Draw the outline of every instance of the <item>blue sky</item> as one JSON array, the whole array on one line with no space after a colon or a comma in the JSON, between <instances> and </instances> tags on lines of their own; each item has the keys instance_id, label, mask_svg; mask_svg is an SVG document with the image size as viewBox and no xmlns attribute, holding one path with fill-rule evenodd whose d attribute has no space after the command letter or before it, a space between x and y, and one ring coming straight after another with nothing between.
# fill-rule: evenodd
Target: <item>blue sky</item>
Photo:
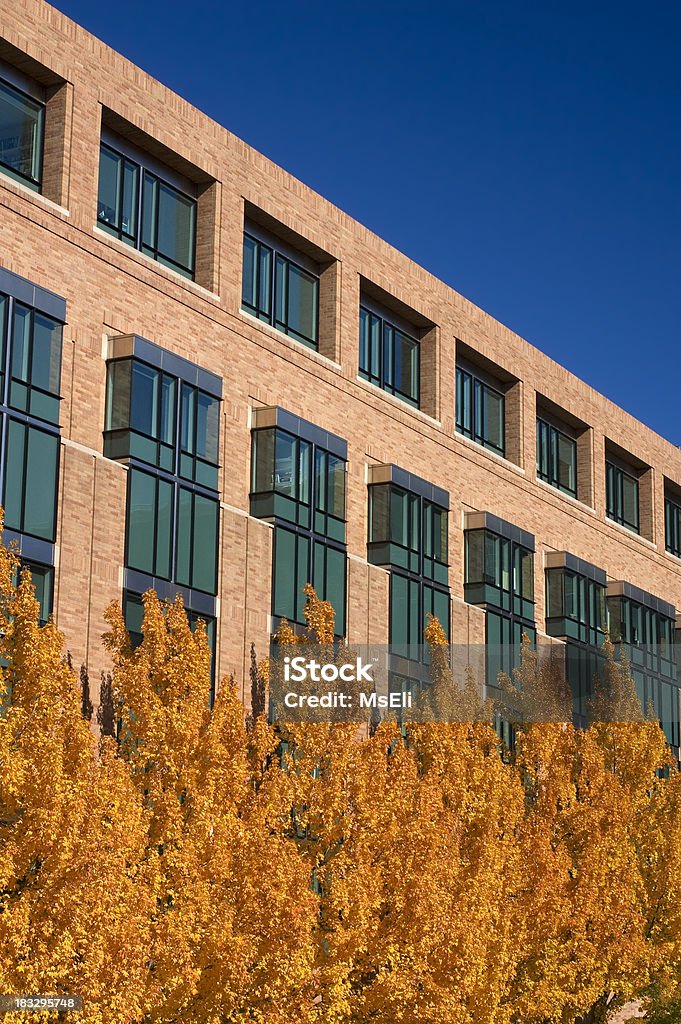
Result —
<instances>
[{"instance_id":1,"label":"blue sky","mask_svg":"<svg viewBox=\"0 0 681 1024\"><path fill-rule=\"evenodd\" d=\"M681 445L680 385L681 377L681 6L667 1L530 3L525 0L405 3L399 0L305 2L134 0L95 5L89 0L57 0L58 8L91 31L676 444Z\"/></svg>"}]
</instances>

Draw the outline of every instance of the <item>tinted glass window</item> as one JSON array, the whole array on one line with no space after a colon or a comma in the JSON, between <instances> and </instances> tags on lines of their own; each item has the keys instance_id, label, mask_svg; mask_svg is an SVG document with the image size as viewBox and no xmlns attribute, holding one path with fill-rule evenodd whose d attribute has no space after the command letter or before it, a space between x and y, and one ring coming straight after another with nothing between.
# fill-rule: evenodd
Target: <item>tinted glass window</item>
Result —
<instances>
[{"instance_id":1,"label":"tinted glass window","mask_svg":"<svg viewBox=\"0 0 681 1024\"><path fill-rule=\"evenodd\" d=\"M43 106L5 82L0 81L0 166L17 178L32 187L39 189L41 184L43 135Z\"/></svg>"}]
</instances>

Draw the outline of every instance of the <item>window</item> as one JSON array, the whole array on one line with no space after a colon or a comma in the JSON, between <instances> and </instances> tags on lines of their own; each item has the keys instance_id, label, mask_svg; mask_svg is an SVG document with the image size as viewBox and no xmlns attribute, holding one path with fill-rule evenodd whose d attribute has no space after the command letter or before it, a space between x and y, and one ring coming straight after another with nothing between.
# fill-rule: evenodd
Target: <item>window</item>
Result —
<instances>
[{"instance_id":1,"label":"window","mask_svg":"<svg viewBox=\"0 0 681 1024\"><path fill-rule=\"evenodd\" d=\"M677 557L681 558L681 499L675 500L671 497L667 495L665 498L665 547L667 551Z\"/></svg>"},{"instance_id":2,"label":"window","mask_svg":"<svg viewBox=\"0 0 681 1024\"><path fill-rule=\"evenodd\" d=\"M5 443L3 501L5 513L5 525L9 528L36 538L54 542L56 531L56 507L59 452L59 436L11 418L4 416L6 436Z\"/></svg>"},{"instance_id":3,"label":"window","mask_svg":"<svg viewBox=\"0 0 681 1024\"><path fill-rule=\"evenodd\" d=\"M302 267L303 257L296 260L246 232L244 236L243 251L242 307L253 315L306 345L317 350L319 338L319 273Z\"/></svg>"},{"instance_id":4,"label":"window","mask_svg":"<svg viewBox=\"0 0 681 1024\"><path fill-rule=\"evenodd\" d=\"M418 408L420 399L420 350L419 341L382 316L362 306L360 310L359 351L359 376Z\"/></svg>"},{"instance_id":5,"label":"window","mask_svg":"<svg viewBox=\"0 0 681 1024\"><path fill-rule=\"evenodd\" d=\"M52 318L15 301L13 307L11 346L12 352L9 371L10 381L8 404L13 408L38 419L57 424L59 417L62 335L62 325Z\"/></svg>"},{"instance_id":6,"label":"window","mask_svg":"<svg viewBox=\"0 0 681 1024\"><path fill-rule=\"evenodd\" d=\"M330 601L336 614L336 632L339 637L345 633L346 586L345 508L346 444L325 432L280 410L276 410L277 416L299 431L294 433L280 426L254 429L252 436L252 461L250 506L252 515L274 521L273 586L272 615L300 624L304 623L304 585L311 583L320 598Z\"/></svg>"},{"instance_id":7,"label":"window","mask_svg":"<svg viewBox=\"0 0 681 1024\"><path fill-rule=\"evenodd\" d=\"M574 497L577 497L577 445L574 439L550 423L537 418L537 476L554 487Z\"/></svg>"},{"instance_id":8,"label":"window","mask_svg":"<svg viewBox=\"0 0 681 1024\"><path fill-rule=\"evenodd\" d=\"M391 466L392 482L370 484L369 489L369 518L368 561L391 568L389 636L391 646L399 657L415 663L425 663L424 634L427 614L437 616L448 638L450 625L450 597L448 585L448 498L425 481L409 478L413 490L398 483L403 471ZM418 670L400 665L401 672L417 679Z\"/></svg>"},{"instance_id":9,"label":"window","mask_svg":"<svg viewBox=\"0 0 681 1024\"><path fill-rule=\"evenodd\" d=\"M638 479L631 473L626 471L612 461L606 461L606 511L607 517L635 532L640 533L639 508L639 486Z\"/></svg>"},{"instance_id":10,"label":"window","mask_svg":"<svg viewBox=\"0 0 681 1024\"><path fill-rule=\"evenodd\" d=\"M42 565L22 558L20 573L27 568L31 574L31 580L39 606L39 622L41 626L46 624L52 612L54 576L54 569L50 566Z\"/></svg>"},{"instance_id":11,"label":"window","mask_svg":"<svg viewBox=\"0 0 681 1024\"><path fill-rule=\"evenodd\" d=\"M36 101L6 81L0 79L0 168L12 177L37 191L41 189L44 127L44 105Z\"/></svg>"},{"instance_id":12,"label":"window","mask_svg":"<svg viewBox=\"0 0 681 1024\"><path fill-rule=\"evenodd\" d=\"M160 369L134 358L109 361L107 369L107 397L104 454L111 458L132 457L210 489L218 489L219 398ZM180 413L177 417L178 400L180 404Z\"/></svg>"},{"instance_id":13,"label":"window","mask_svg":"<svg viewBox=\"0 0 681 1024\"><path fill-rule=\"evenodd\" d=\"M176 187L157 173L102 140L100 151L100 159L97 216L99 225L112 235L140 250L155 260L193 280L195 273L196 222L197 203L195 197ZM185 187L189 191L193 187L188 182Z\"/></svg>"},{"instance_id":14,"label":"window","mask_svg":"<svg viewBox=\"0 0 681 1024\"><path fill-rule=\"evenodd\" d=\"M534 619L534 551L528 547L487 529L470 529L465 532L465 597L469 603L491 605L531 623Z\"/></svg>"},{"instance_id":15,"label":"window","mask_svg":"<svg viewBox=\"0 0 681 1024\"><path fill-rule=\"evenodd\" d=\"M505 455L504 412L505 399L503 393L465 369L457 366L456 375L456 430L482 446L503 456Z\"/></svg>"},{"instance_id":16,"label":"window","mask_svg":"<svg viewBox=\"0 0 681 1024\"><path fill-rule=\"evenodd\" d=\"M547 633L552 636L570 638L595 647L600 647L604 639L607 626L606 603L606 585L575 571L562 567L546 569L546 585L547 607L546 619Z\"/></svg>"},{"instance_id":17,"label":"window","mask_svg":"<svg viewBox=\"0 0 681 1024\"><path fill-rule=\"evenodd\" d=\"M108 362L104 446L105 457L124 460L129 464L126 529L126 589L133 593L152 588L171 601L179 590L188 609L197 606L210 619L216 604L205 596L217 594L219 514L218 480L220 379L202 368L137 336L111 339L113 359ZM126 352L126 358L116 358L118 352Z\"/></svg>"},{"instance_id":18,"label":"window","mask_svg":"<svg viewBox=\"0 0 681 1024\"><path fill-rule=\"evenodd\" d=\"M625 593L609 596L607 600L611 636L614 643L624 648L643 709L653 708L659 719L668 742L679 757L679 701L678 674L675 645L675 608L641 591L636 591L637 599Z\"/></svg>"}]
</instances>

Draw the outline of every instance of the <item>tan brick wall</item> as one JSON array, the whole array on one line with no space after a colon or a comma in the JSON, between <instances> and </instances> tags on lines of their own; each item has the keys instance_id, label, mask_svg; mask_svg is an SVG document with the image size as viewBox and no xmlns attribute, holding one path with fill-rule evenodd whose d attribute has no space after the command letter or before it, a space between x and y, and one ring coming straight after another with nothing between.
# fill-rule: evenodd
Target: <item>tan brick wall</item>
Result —
<instances>
[{"instance_id":1,"label":"tan brick wall","mask_svg":"<svg viewBox=\"0 0 681 1024\"><path fill-rule=\"evenodd\" d=\"M0 239L3 265L67 298L62 415L63 437L101 455L105 384L102 334L137 333L212 370L224 379L221 488L223 507L220 577L219 671L245 679L249 639L266 646L270 600L270 528L248 520L250 407L278 404L349 440L348 498L352 636L379 640L388 627L386 574L366 566L366 465L375 462L393 462L450 491L450 582L454 598L463 599L462 509L488 510L536 534L535 566L538 626L543 616L543 551L563 548L681 607L681 562L664 553L662 477L681 483L681 452L448 287L40 0L22 0L3 6L3 31L9 42L68 82L61 96L65 148L53 171L64 210L0 176ZM208 221L199 238L200 285L187 281L95 229L96 189L102 104L217 181L201 198ZM102 660L98 639L104 605L120 592L124 513L124 471L80 449L64 447L56 613L76 658L90 658L97 673ZM323 328L326 359L240 312L243 202L249 202L335 260L324 273ZM431 418L357 378L359 278L369 281L415 312L416 321L436 325L424 341L424 382ZM454 354L456 338L520 382L509 395L509 460L500 459L454 434ZM535 480L534 421L537 393L590 427L579 443L580 498L577 502ZM652 540L635 536L605 519L604 438L608 439L652 467L642 513ZM480 634L480 612L453 605L453 640Z\"/></svg>"}]
</instances>

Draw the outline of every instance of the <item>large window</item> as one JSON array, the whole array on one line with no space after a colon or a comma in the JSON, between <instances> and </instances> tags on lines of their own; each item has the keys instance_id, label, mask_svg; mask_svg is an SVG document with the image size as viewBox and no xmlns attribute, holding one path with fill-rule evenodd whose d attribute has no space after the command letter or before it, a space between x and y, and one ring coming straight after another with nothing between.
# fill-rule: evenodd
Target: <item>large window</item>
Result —
<instances>
[{"instance_id":1,"label":"large window","mask_svg":"<svg viewBox=\"0 0 681 1024\"><path fill-rule=\"evenodd\" d=\"M192 186L187 182L183 191L139 161L130 157L110 144L101 142L97 215L99 225L109 233L139 249L152 258L185 276L194 279L196 238L196 198L188 193Z\"/></svg>"},{"instance_id":2,"label":"large window","mask_svg":"<svg viewBox=\"0 0 681 1024\"><path fill-rule=\"evenodd\" d=\"M675 613L673 608L650 595L637 591L638 600L627 594L609 596L607 600L611 636L614 643L621 647L626 655L642 706L646 710L652 708L659 719L667 740L678 757L680 740L679 731L679 684L675 648Z\"/></svg>"},{"instance_id":3,"label":"large window","mask_svg":"<svg viewBox=\"0 0 681 1024\"><path fill-rule=\"evenodd\" d=\"M413 477L400 484L401 471L392 466L393 481L369 485L369 521L368 558L370 562L391 568L389 640L394 654L416 663L425 661L424 634L427 613L436 616L449 638L450 618L450 597L448 585L448 503L446 494ZM413 677L418 676L418 670L402 665L401 672Z\"/></svg>"},{"instance_id":4,"label":"large window","mask_svg":"<svg viewBox=\"0 0 681 1024\"><path fill-rule=\"evenodd\" d=\"M457 366L456 375L456 431L501 456L505 455L504 394L466 369Z\"/></svg>"},{"instance_id":5,"label":"large window","mask_svg":"<svg viewBox=\"0 0 681 1024\"><path fill-rule=\"evenodd\" d=\"M465 532L464 569L464 596L468 603L484 606L486 611L486 680L488 686L497 687L499 672L510 674L519 663L522 637L524 633L534 642L537 638L534 617L534 537L516 527L487 513L476 513L482 521L481 525L475 524ZM508 723L499 723L505 738Z\"/></svg>"},{"instance_id":6,"label":"large window","mask_svg":"<svg viewBox=\"0 0 681 1024\"><path fill-rule=\"evenodd\" d=\"M0 80L0 168L10 176L36 190L41 189L44 125L44 106L5 80Z\"/></svg>"},{"instance_id":7,"label":"large window","mask_svg":"<svg viewBox=\"0 0 681 1024\"><path fill-rule=\"evenodd\" d=\"M609 459L606 463L606 513L609 518L635 532L640 533L639 502L639 483L637 477Z\"/></svg>"},{"instance_id":8,"label":"large window","mask_svg":"<svg viewBox=\"0 0 681 1024\"><path fill-rule=\"evenodd\" d=\"M161 596L172 599L179 590L188 609L197 606L203 616L214 616L217 581L219 514L218 484L220 379L192 363L138 337L112 339L113 359L108 363L104 452L107 457L124 460L129 464L126 531L126 588L133 594L154 587ZM115 358L118 347L127 354L125 358Z\"/></svg>"},{"instance_id":9,"label":"large window","mask_svg":"<svg viewBox=\"0 0 681 1024\"><path fill-rule=\"evenodd\" d=\"M346 444L308 423L289 417L296 432L277 426L254 429L252 436L251 515L274 521L272 615L300 624L304 623L304 586L311 582L320 598L330 601L335 611L337 636L345 634L346 588L345 506ZM282 409L276 411L286 417Z\"/></svg>"},{"instance_id":10,"label":"large window","mask_svg":"<svg viewBox=\"0 0 681 1024\"><path fill-rule=\"evenodd\" d=\"M465 535L465 597L469 603L490 605L529 622L534 621L534 552L530 547L487 529L469 529Z\"/></svg>"},{"instance_id":11,"label":"large window","mask_svg":"<svg viewBox=\"0 0 681 1024\"><path fill-rule=\"evenodd\" d=\"M665 546L666 550L677 557L681 558L681 498L675 499L667 495L665 498Z\"/></svg>"},{"instance_id":12,"label":"large window","mask_svg":"<svg viewBox=\"0 0 681 1024\"><path fill-rule=\"evenodd\" d=\"M567 564L546 568L546 634L565 640L565 660L566 678L572 692L574 723L581 728L587 724L596 678L602 671L604 659L601 650L608 629L606 599L606 573L566 554Z\"/></svg>"},{"instance_id":13,"label":"large window","mask_svg":"<svg viewBox=\"0 0 681 1024\"><path fill-rule=\"evenodd\" d=\"M296 259L246 232L244 236L243 249L242 305L245 310L284 333L313 348L318 348L319 316L319 273L302 266L303 258Z\"/></svg>"},{"instance_id":14,"label":"large window","mask_svg":"<svg viewBox=\"0 0 681 1024\"><path fill-rule=\"evenodd\" d=\"M111 458L132 457L210 489L216 489L218 481L219 397L137 358L109 361L105 429L105 455Z\"/></svg>"},{"instance_id":15,"label":"large window","mask_svg":"<svg viewBox=\"0 0 681 1024\"><path fill-rule=\"evenodd\" d=\"M386 318L362 306L360 310L359 351L359 368L360 376L415 406L419 407L420 369L420 346L418 340Z\"/></svg>"},{"instance_id":16,"label":"large window","mask_svg":"<svg viewBox=\"0 0 681 1024\"><path fill-rule=\"evenodd\" d=\"M549 422L538 417L537 424L536 459L537 463L537 476L554 487L576 498L577 492L577 446L575 440Z\"/></svg>"},{"instance_id":17,"label":"large window","mask_svg":"<svg viewBox=\"0 0 681 1024\"><path fill-rule=\"evenodd\" d=\"M5 514L5 526L8 530L42 541L54 543L56 534L56 513L59 455L59 417L62 334L62 322L38 308L26 305L9 294L0 294L0 364L1 498ZM17 278L17 293L25 295L27 282ZM53 309L56 297L45 292L45 304ZM8 284L15 280L14 275L7 275ZM40 296L41 290L34 288L35 293Z\"/></svg>"}]
</instances>

